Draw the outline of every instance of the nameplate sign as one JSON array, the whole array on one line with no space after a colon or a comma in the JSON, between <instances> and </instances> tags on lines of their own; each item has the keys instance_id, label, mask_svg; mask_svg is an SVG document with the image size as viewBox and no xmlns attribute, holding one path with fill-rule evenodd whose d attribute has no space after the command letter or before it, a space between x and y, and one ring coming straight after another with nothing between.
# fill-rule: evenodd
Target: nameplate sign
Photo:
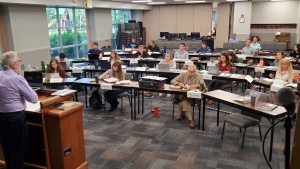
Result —
<instances>
[{"instance_id":1,"label":"nameplate sign","mask_svg":"<svg viewBox=\"0 0 300 169\"><path fill-rule=\"evenodd\" d=\"M212 75L208 74L203 74L202 77L203 75L203 79L208 80L212 80Z\"/></svg>"},{"instance_id":2,"label":"nameplate sign","mask_svg":"<svg viewBox=\"0 0 300 169\"><path fill-rule=\"evenodd\" d=\"M103 83L100 84L101 89L109 90L113 90L112 89L113 84Z\"/></svg>"},{"instance_id":3,"label":"nameplate sign","mask_svg":"<svg viewBox=\"0 0 300 169\"><path fill-rule=\"evenodd\" d=\"M188 91L187 94L187 98L192 98L201 99L202 97L202 92L199 90L190 90L192 91Z\"/></svg>"},{"instance_id":4,"label":"nameplate sign","mask_svg":"<svg viewBox=\"0 0 300 169\"><path fill-rule=\"evenodd\" d=\"M255 72L258 72L265 73L265 68L255 67Z\"/></svg>"},{"instance_id":5,"label":"nameplate sign","mask_svg":"<svg viewBox=\"0 0 300 169\"><path fill-rule=\"evenodd\" d=\"M133 54L137 53L137 51L132 51L132 55Z\"/></svg>"},{"instance_id":6,"label":"nameplate sign","mask_svg":"<svg viewBox=\"0 0 300 169\"><path fill-rule=\"evenodd\" d=\"M236 57L243 59L241 60L246 60L246 57L248 56L241 54L243 55L239 54L235 56L238 56Z\"/></svg>"},{"instance_id":7,"label":"nameplate sign","mask_svg":"<svg viewBox=\"0 0 300 169\"><path fill-rule=\"evenodd\" d=\"M131 48L125 48L124 51L131 51Z\"/></svg>"},{"instance_id":8,"label":"nameplate sign","mask_svg":"<svg viewBox=\"0 0 300 169\"><path fill-rule=\"evenodd\" d=\"M131 59L130 62L130 64L137 64L138 63L138 59Z\"/></svg>"},{"instance_id":9,"label":"nameplate sign","mask_svg":"<svg viewBox=\"0 0 300 169\"><path fill-rule=\"evenodd\" d=\"M110 52L104 52L104 55L110 55L112 53Z\"/></svg>"},{"instance_id":10,"label":"nameplate sign","mask_svg":"<svg viewBox=\"0 0 300 169\"><path fill-rule=\"evenodd\" d=\"M277 92L280 88L284 87L284 83L285 84L283 80L279 79L274 79L273 83L270 88L270 92L271 91Z\"/></svg>"},{"instance_id":11,"label":"nameplate sign","mask_svg":"<svg viewBox=\"0 0 300 169\"><path fill-rule=\"evenodd\" d=\"M63 79L61 78L50 78L50 83L62 82Z\"/></svg>"},{"instance_id":12,"label":"nameplate sign","mask_svg":"<svg viewBox=\"0 0 300 169\"><path fill-rule=\"evenodd\" d=\"M207 65L207 67L215 67L216 65L216 63L212 62L208 62Z\"/></svg>"},{"instance_id":13,"label":"nameplate sign","mask_svg":"<svg viewBox=\"0 0 300 169\"><path fill-rule=\"evenodd\" d=\"M250 83L252 83L253 79L251 76L248 75L244 78Z\"/></svg>"},{"instance_id":14,"label":"nameplate sign","mask_svg":"<svg viewBox=\"0 0 300 169\"><path fill-rule=\"evenodd\" d=\"M193 61L189 60L186 60L185 63L185 65L193 65Z\"/></svg>"},{"instance_id":15,"label":"nameplate sign","mask_svg":"<svg viewBox=\"0 0 300 169\"><path fill-rule=\"evenodd\" d=\"M136 71L145 71L147 68L148 67L136 67Z\"/></svg>"},{"instance_id":16,"label":"nameplate sign","mask_svg":"<svg viewBox=\"0 0 300 169\"><path fill-rule=\"evenodd\" d=\"M72 73L82 73L82 69L73 68L72 71Z\"/></svg>"}]
</instances>

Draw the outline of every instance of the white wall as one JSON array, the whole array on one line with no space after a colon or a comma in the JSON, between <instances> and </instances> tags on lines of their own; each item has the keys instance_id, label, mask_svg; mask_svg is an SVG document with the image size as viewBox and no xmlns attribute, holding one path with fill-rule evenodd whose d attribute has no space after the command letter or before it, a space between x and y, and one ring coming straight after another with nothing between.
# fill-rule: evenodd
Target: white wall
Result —
<instances>
[{"instance_id":1,"label":"white wall","mask_svg":"<svg viewBox=\"0 0 300 169\"><path fill-rule=\"evenodd\" d=\"M252 5L252 16L251 23L254 24L276 24L280 23L281 24L285 24L298 23L298 14L299 8L298 10L299 5L299 1L282 1L278 2L254 2Z\"/></svg>"},{"instance_id":2,"label":"white wall","mask_svg":"<svg viewBox=\"0 0 300 169\"><path fill-rule=\"evenodd\" d=\"M131 19L132 17L132 19L138 21L136 22L141 21L143 22L143 17L144 19L143 15L143 11L141 10L133 10L132 13Z\"/></svg>"},{"instance_id":3,"label":"white wall","mask_svg":"<svg viewBox=\"0 0 300 169\"><path fill-rule=\"evenodd\" d=\"M160 32L181 33L185 33L189 34L192 32L200 32L201 36L205 36L211 31L212 9L212 4L195 4L193 5L173 5L153 6L152 10L148 11L144 11L143 20L144 18L144 25L147 30L147 41L151 40L155 40L159 38Z\"/></svg>"},{"instance_id":4,"label":"white wall","mask_svg":"<svg viewBox=\"0 0 300 169\"><path fill-rule=\"evenodd\" d=\"M229 26L230 4L231 3L219 3L217 9L218 14L217 15L217 24L216 31L217 31L216 35L215 44L215 48L223 48L223 44L224 42L228 42Z\"/></svg>"},{"instance_id":5,"label":"white wall","mask_svg":"<svg viewBox=\"0 0 300 169\"><path fill-rule=\"evenodd\" d=\"M300 3L299 1L298 10L298 17L297 24L296 35L298 35L294 38L296 38L296 43L299 43L300 41Z\"/></svg>"},{"instance_id":6,"label":"white wall","mask_svg":"<svg viewBox=\"0 0 300 169\"><path fill-rule=\"evenodd\" d=\"M99 47L103 46L105 40L110 40L111 42L112 36L112 24L111 9L106 9L97 8L89 10L89 13L88 13L90 17L91 37L90 42L92 42L96 41L99 43Z\"/></svg>"},{"instance_id":7,"label":"white wall","mask_svg":"<svg viewBox=\"0 0 300 169\"><path fill-rule=\"evenodd\" d=\"M249 38L250 33L251 21L252 3L253 2L235 2L234 5L233 23L233 27L232 32L237 34L237 38L241 41L244 41ZM245 21L244 23L240 23L239 20L240 19L242 14L244 15Z\"/></svg>"},{"instance_id":8,"label":"white wall","mask_svg":"<svg viewBox=\"0 0 300 169\"><path fill-rule=\"evenodd\" d=\"M17 52L19 56L22 60L24 65L30 64L31 66L35 66L40 67L40 61L44 61L46 62L50 61L50 44L49 40L47 23L46 10L46 6L41 6L11 5L4 5L4 15L6 27L8 46L9 50L13 50Z\"/></svg>"}]
</instances>

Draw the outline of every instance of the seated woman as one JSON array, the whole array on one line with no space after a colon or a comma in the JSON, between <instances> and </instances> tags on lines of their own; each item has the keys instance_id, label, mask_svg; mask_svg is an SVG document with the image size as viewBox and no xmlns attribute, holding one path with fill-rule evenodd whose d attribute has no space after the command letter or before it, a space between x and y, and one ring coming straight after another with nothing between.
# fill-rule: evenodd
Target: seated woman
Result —
<instances>
[{"instance_id":1,"label":"seated woman","mask_svg":"<svg viewBox=\"0 0 300 169\"><path fill-rule=\"evenodd\" d=\"M120 58L116 51L112 50L110 56L109 61L111 64L112 66L114 62L121 62Z\"/></svg>"},{"instance_id":2,"label":"seated woman","mask_svg":"<svg viewBox=\"0 0 300 169\"><path fill-rule=\"evenodd\" d=\"M63 68L60 64L57 59L52 59L50 60L49 69L48 67L46 73L59 73L59 76L62 78L66 78L66 74ZM62 89L66 88L62 85L63 86L53 86L52 88L58 89Z\"/></svg>"},{"instance_id":3,"label":"seated woman","mask_svg":"<svg viewBox=\"0 0 300 169\"><path fill-rule=\"evenodd\" d=\"M176 63L173 59L173 55L172 57L171 53L167 52L165 55L165 58L158 63L156 67L157 68L158 68L158 64L169 64L170 69L176 69ZM169 84L170 84L171 80L176 77L176 76L169 73L164 73L166 74L162 74L161 76L167 78L166 83ZM172 94L167 94L167 97L170 97L171 95ZM162 93L159 93L159 96L162 96Z\"/></svg>"},{"instance_id":4,"label":"seated woman","mask_svg":"<svg viewBox=\"0 0 300 169\"><path fill-rule=\"evenodd\" d=\"M100 76L100 78L101 80L109 78L116 78L120 81L125 79L125 73L122 69L121 66L121 62L114 62L111 69L108 70ZM111 106L109 112L111 112L116 109L119 103L117 100L117 96L122 93L126 91L124 90L120 90L121 89L117 90L108 90L104 92L104 96L105 98Z\"/></svg>"},{"instance_id":5,"label":"seated woman","mask_svg":"<svg viewBox=\"0 0 300 169\"><path fill-rule=\"evenodd\" d=\"M285 56L283 52L281 51L277 51L276 54L276 59L273 61L272 66L279 67L280 65L280 61L285 58ZM269 76L270 78L271 76L274 77L274 74L270 73ZM262 76L267 78L267 75L265 74Z\"/></svg>"},{"instance_id":6,"label":"seated woman","mask_svg":"<svg viewBox=\"0 0 300 169\"><path fill-rule=\"evenodd\" d=\"M295 44L293 50L289 55L291 57L298 58L299 60L300 54L300 50L299 52L300 46L300 44Z\"/></svg>"},{"instance_id":7,"label":"seated woman","mask_svg":"<svg viewBox=\"0 0 300 169\"><path fill-rule=\"evenodd\" d=\"M276 72L276 74L274 78L274 74L270 74L270 78L275 79L280 79L286 82L291 83L292 83L294 76L292 65L290 61L286 59L281 59L279 68L278 69ZM276 92L271 91L270 94L271 97L270 98L271 103L276 104L278 104L278 102L276 98Z\"/></svg>"},{"instance_id":8,"label":"seated woman","mask_svg":"<svg viewBox=\"0 0 300 169\"><path fill-rule=\"evenodd\" d=\"M219 71L221 71L223 73L230 73L232 69L232 65L229 60L228 54L226 53L222 53L221 56L220 62L219 62L215 65L219 67ZM224 85L228 84L229 82L226 80L222 80L214 79L209 85L208 90L211 91L219 89ZM208 100L206 101L208 104L212 104L213 102L212 100Z\"/></svg>"},{"instance_id":9,"label":"seated woman","mask_svg":"<svg viewBox=\"0 0 300 169\"><path fill-rule=\"evenodd\" d=\"M238 59L236 55L237 54L235 54L232 52L228 52L228 56L230 63L235 64L233 63L238 63Z\"/></svg>"}]
</instances>

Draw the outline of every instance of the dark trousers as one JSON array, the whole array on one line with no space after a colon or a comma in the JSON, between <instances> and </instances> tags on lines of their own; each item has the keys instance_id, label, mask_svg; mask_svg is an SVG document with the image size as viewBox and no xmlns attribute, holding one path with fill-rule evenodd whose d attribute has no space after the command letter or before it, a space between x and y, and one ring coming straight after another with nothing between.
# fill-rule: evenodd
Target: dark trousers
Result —
<instances>
[{"instance_id":1,"label":"dark trousers","mask_svg":"<svg viewBox=\"0 0 300 169\"><path fill-rule=\"evenodd\" d=\"M117 97L118 95L126 91L124 90L108 90L104 92L104 96L105 98L111 106L116 105L118 104Z\"/></svg>"},{"instance_id":2,"label":"dark trousers","mask_svg":"<svg viewBox=\"0 0 300 169\"><path fill-rule=\"evenodd\" d=\"M21 112L8 113L2 112L4 113L0 113L0 141L1 145L5 158L7 169L23 169L23 164L24 160L25 150L27 146L28 138L28 132L25 115L23 111L19 111Z\"/></svg>"},{"instance_id":3,"label":"dark trousers","mask_svg":"<svg viewBox=\"0 0 300 169\"><path fill-rule=\"evenodd\" d=\"M227 85L229 82L226 80L222 80L214 79L209 85L209 86L208 90L211 91L220 89L220 87L224 86L222 85Z\"/></svg>"}]
</instances>

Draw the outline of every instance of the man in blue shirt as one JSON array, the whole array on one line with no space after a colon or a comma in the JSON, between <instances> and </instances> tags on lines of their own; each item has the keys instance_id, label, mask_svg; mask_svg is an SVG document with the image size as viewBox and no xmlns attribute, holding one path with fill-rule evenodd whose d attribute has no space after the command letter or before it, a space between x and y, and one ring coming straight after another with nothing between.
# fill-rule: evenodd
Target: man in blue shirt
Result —
<instances>
[{"instance_id":1,"label":"man in blue shirt","mask_svg":"<svg viewBox=\"0 0 300 169\"><path fill-rule=\"evenodd\" d=\"M102 59L102 50L98 49L98 42L94 42L93 44L93 48L91 49L89 49L88 54L99 54L99 59Z\"/></svg>"},{"instance_id":2,"label":"man in blue shirt","mask_svg":"<svg viewBox=\"0 0 300 169\"><path fill-rule=\"evenodd\" d=\"M229 43L239 43L239 41L236 37L236 33L233 33L231 38L229 39Z\"/></svg>"},{"instance_id":3,"label":"man in blue shirt","mask_svg":"<svg viewBox=\"0 0 300 169\"><path fill-rule=\"evenodd\" d=\"M204 54L212 52L211 51L211 49L207 46L207 42L205 41L203 41L201 45L201 47L199 47L196 51L196 53L200 54Z\"/></svg>"},{"instance_id":4,"label":"man in blue shirt","mask_svg":"<svg viewBox=\"0 0 300 169\"><path fill-rule=\"evenodd\" d=\"M128 42L126 46L124 47L127 48L138 48L139 47L139 43L136 42L136 38L134 37L135 36L131 37L131 42Z\"/></svg>"}]
</instances>

